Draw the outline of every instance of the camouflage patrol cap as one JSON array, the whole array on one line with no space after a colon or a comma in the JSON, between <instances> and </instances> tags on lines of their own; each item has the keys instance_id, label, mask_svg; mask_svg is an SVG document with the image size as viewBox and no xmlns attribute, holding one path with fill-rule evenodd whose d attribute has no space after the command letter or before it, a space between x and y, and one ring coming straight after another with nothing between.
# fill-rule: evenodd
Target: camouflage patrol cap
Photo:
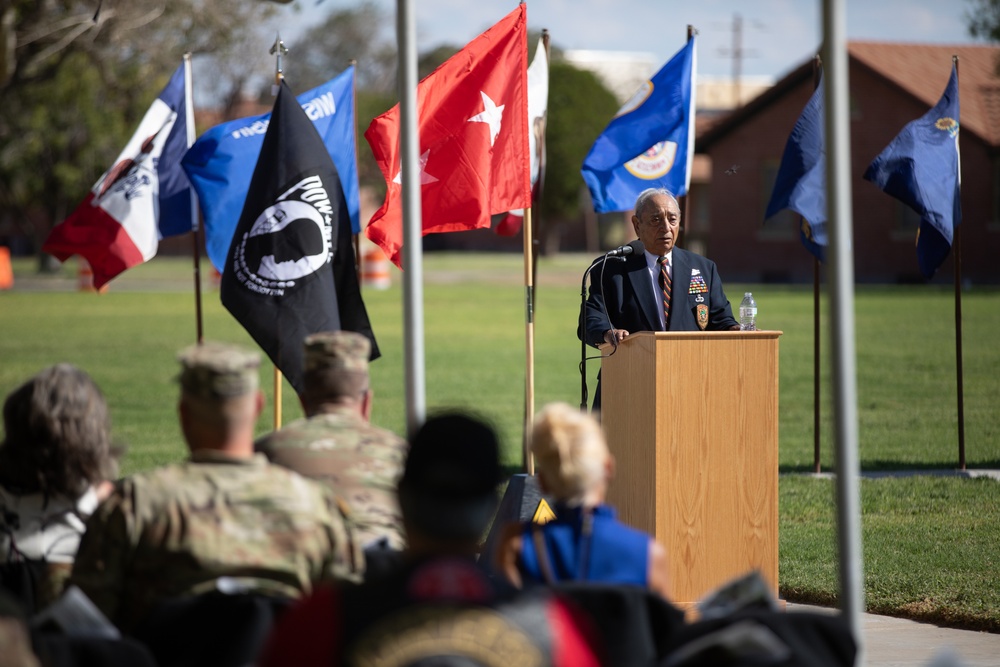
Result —
<instances>
[{"instance_id":1,"label":"camouflage patrol cap","mask_svg":"<svg viewBox=\"0 0 1000 667\"><path fill-rule=\"evenodd\" d=\"M178 354L178 359L182 366L179 381L184 392L193 396L209 399L222 399L240 396L257 390L259 382L258 371L260 364L260 355L256 352L234 345L206 341L204 344L187 347Z\"/></svg>"},{"instance_id":2,"label":"camouflage patrol cap","mask_svg":"<svg viewBox=\"0 0 1000 667\"><path fill-rule=\"evenodd\" d=\"M371 344L368 338L358 333L347 331L330 331L311 334L304 339L304 364L306 372L315 371L343 371L367 373L371 348Z\"/></svg>"}]
</instances>

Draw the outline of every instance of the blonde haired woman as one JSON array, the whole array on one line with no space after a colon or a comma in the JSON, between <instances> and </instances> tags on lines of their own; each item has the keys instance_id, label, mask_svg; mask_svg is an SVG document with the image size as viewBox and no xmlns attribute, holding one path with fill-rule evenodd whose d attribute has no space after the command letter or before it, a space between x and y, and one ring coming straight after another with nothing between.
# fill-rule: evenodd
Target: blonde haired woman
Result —
<instances>
[{"instance_id":1,"label":"blonde haired woman","mask_svg":"<svg viewBox=\"0 0 1000 667\"><path fill-rule=\"evenodd\" d=\"M495 556L496 568L517 587L529 582L548 583L583 581L640 585L668 598L667 563L665 549L650 536L617 521L614 510L604 503L609 481L613 475L614 463L599 423L590 415L563 403L552 403L539 412L534 423L531 446L540 487L555 503L556 519L542 526L530 523L508 525Z\"/></svg>"}]
</instances>

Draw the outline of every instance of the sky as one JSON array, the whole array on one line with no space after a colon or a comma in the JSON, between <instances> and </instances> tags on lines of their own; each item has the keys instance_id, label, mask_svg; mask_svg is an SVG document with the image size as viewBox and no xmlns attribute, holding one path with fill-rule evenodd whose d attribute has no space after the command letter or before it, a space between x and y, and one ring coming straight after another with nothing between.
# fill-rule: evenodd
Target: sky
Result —
<instances>
[{"instance_id":1,"label":"sky","mask_svg":"<svg viewBox=\"0 0 1000 667\"><path fill-rule=\"evenodd\" d=\"M553 44L564 49L593 49L650 53L658 68L683 46L688 23L698 30L698 74L706 76L732 76L733 27L735 14L742 16L742 75L778 78L817 52L822 38L822 0L528 0L528 30L549 29ZM846 0L848 39L942 43L969 43L966 14L973 8L972 0ZM418 50L423 51L443 43L462 46L517 6L514 0L413 0L417 22ZM322 19L329 12L357 5L356 0L298 0L292 5L281 6L282 34L291 48L301 27ZM395 19L396 0L372 0ZM394 24L386 27L394 32Z\"/></svg>"}]
</instances>

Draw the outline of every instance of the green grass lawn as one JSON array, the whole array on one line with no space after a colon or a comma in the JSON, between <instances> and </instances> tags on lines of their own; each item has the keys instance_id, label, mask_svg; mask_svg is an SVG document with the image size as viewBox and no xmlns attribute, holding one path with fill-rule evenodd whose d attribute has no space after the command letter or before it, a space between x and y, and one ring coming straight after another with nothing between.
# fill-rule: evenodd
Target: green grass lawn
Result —
<instances>
[{"instance_id":1,"label":"green grass lawn","mask_svg":"<svg viewBox=\"0 0 1000 667\"><path fill-rule=\"evenodd\" d=\"M176 419L175 351L196 340L190 260L158 258L117 278L106 295L76 293L72 262L56 277L34 275L31 261L15 261L15 290L0 293L0 394L4 395L43 366L60 361L74 362L92 374L109 398L116 440L129 447L122 469L127 473L183 458L185 452ZM865 591L869 610L1000 632L1000 483L989 480L917 477L862 481ZM860 461L864 470L954 468L958 461L953 290L927 286L859 286L855 308ZM524 413L525 343L523 269L519 255L426 254L424 290L426 394L428 410L458 406L478 411L495 422L505 444L505 459L512 470L520 466ZM746 290L755 292L761 328L784 331L780 341L780 471L809 472L813 465L812 286L726 285L731 300ZM829 480L786 474L780 480L780 590L788 600L834 603L838 591L833 486ZM563 255L539 261L535 310L535 406L559 399L575 405L580 402L579 345L575 331L580 299L580 279L589 257ZM1000 387L1000 289L971 287L963 293L966 458L969 468L1000 468L1000 420L996 408ZM384 356L372 365L375 422L402 434L405 422L401 274L393 268L393 287L363 294ZM248 336L223 308L205 278L204 325L206 338L252 344ZM824 302L823 345L822 468L832 470L833 448L828 325ZM260 373L270 403L257 428L263 433L272 426L272 368L266 362ZM295 395L285 382L282 399L284 422L302 415ZM599 362L588 363L591 388Z\"/></svg>"}]
</instances>

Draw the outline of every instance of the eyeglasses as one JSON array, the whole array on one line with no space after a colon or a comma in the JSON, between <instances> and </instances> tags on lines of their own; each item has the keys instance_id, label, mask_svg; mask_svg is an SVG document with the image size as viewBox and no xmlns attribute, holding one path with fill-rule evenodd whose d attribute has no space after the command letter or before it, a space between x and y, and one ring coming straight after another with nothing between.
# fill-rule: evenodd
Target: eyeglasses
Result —
<instances>
[{"instance_id":1,"label":"eyeglasses","mask_svg":"<svg viewBox=\"0 0 1000 667\"><path fill-rule=\"evenodd\" d=\"M680 216L673 218L664 218L657 216L655 216L647 220L640 219L640 223L645 226L651 228L674 227L679 226Z\"/></svg>"}]
</instances>

